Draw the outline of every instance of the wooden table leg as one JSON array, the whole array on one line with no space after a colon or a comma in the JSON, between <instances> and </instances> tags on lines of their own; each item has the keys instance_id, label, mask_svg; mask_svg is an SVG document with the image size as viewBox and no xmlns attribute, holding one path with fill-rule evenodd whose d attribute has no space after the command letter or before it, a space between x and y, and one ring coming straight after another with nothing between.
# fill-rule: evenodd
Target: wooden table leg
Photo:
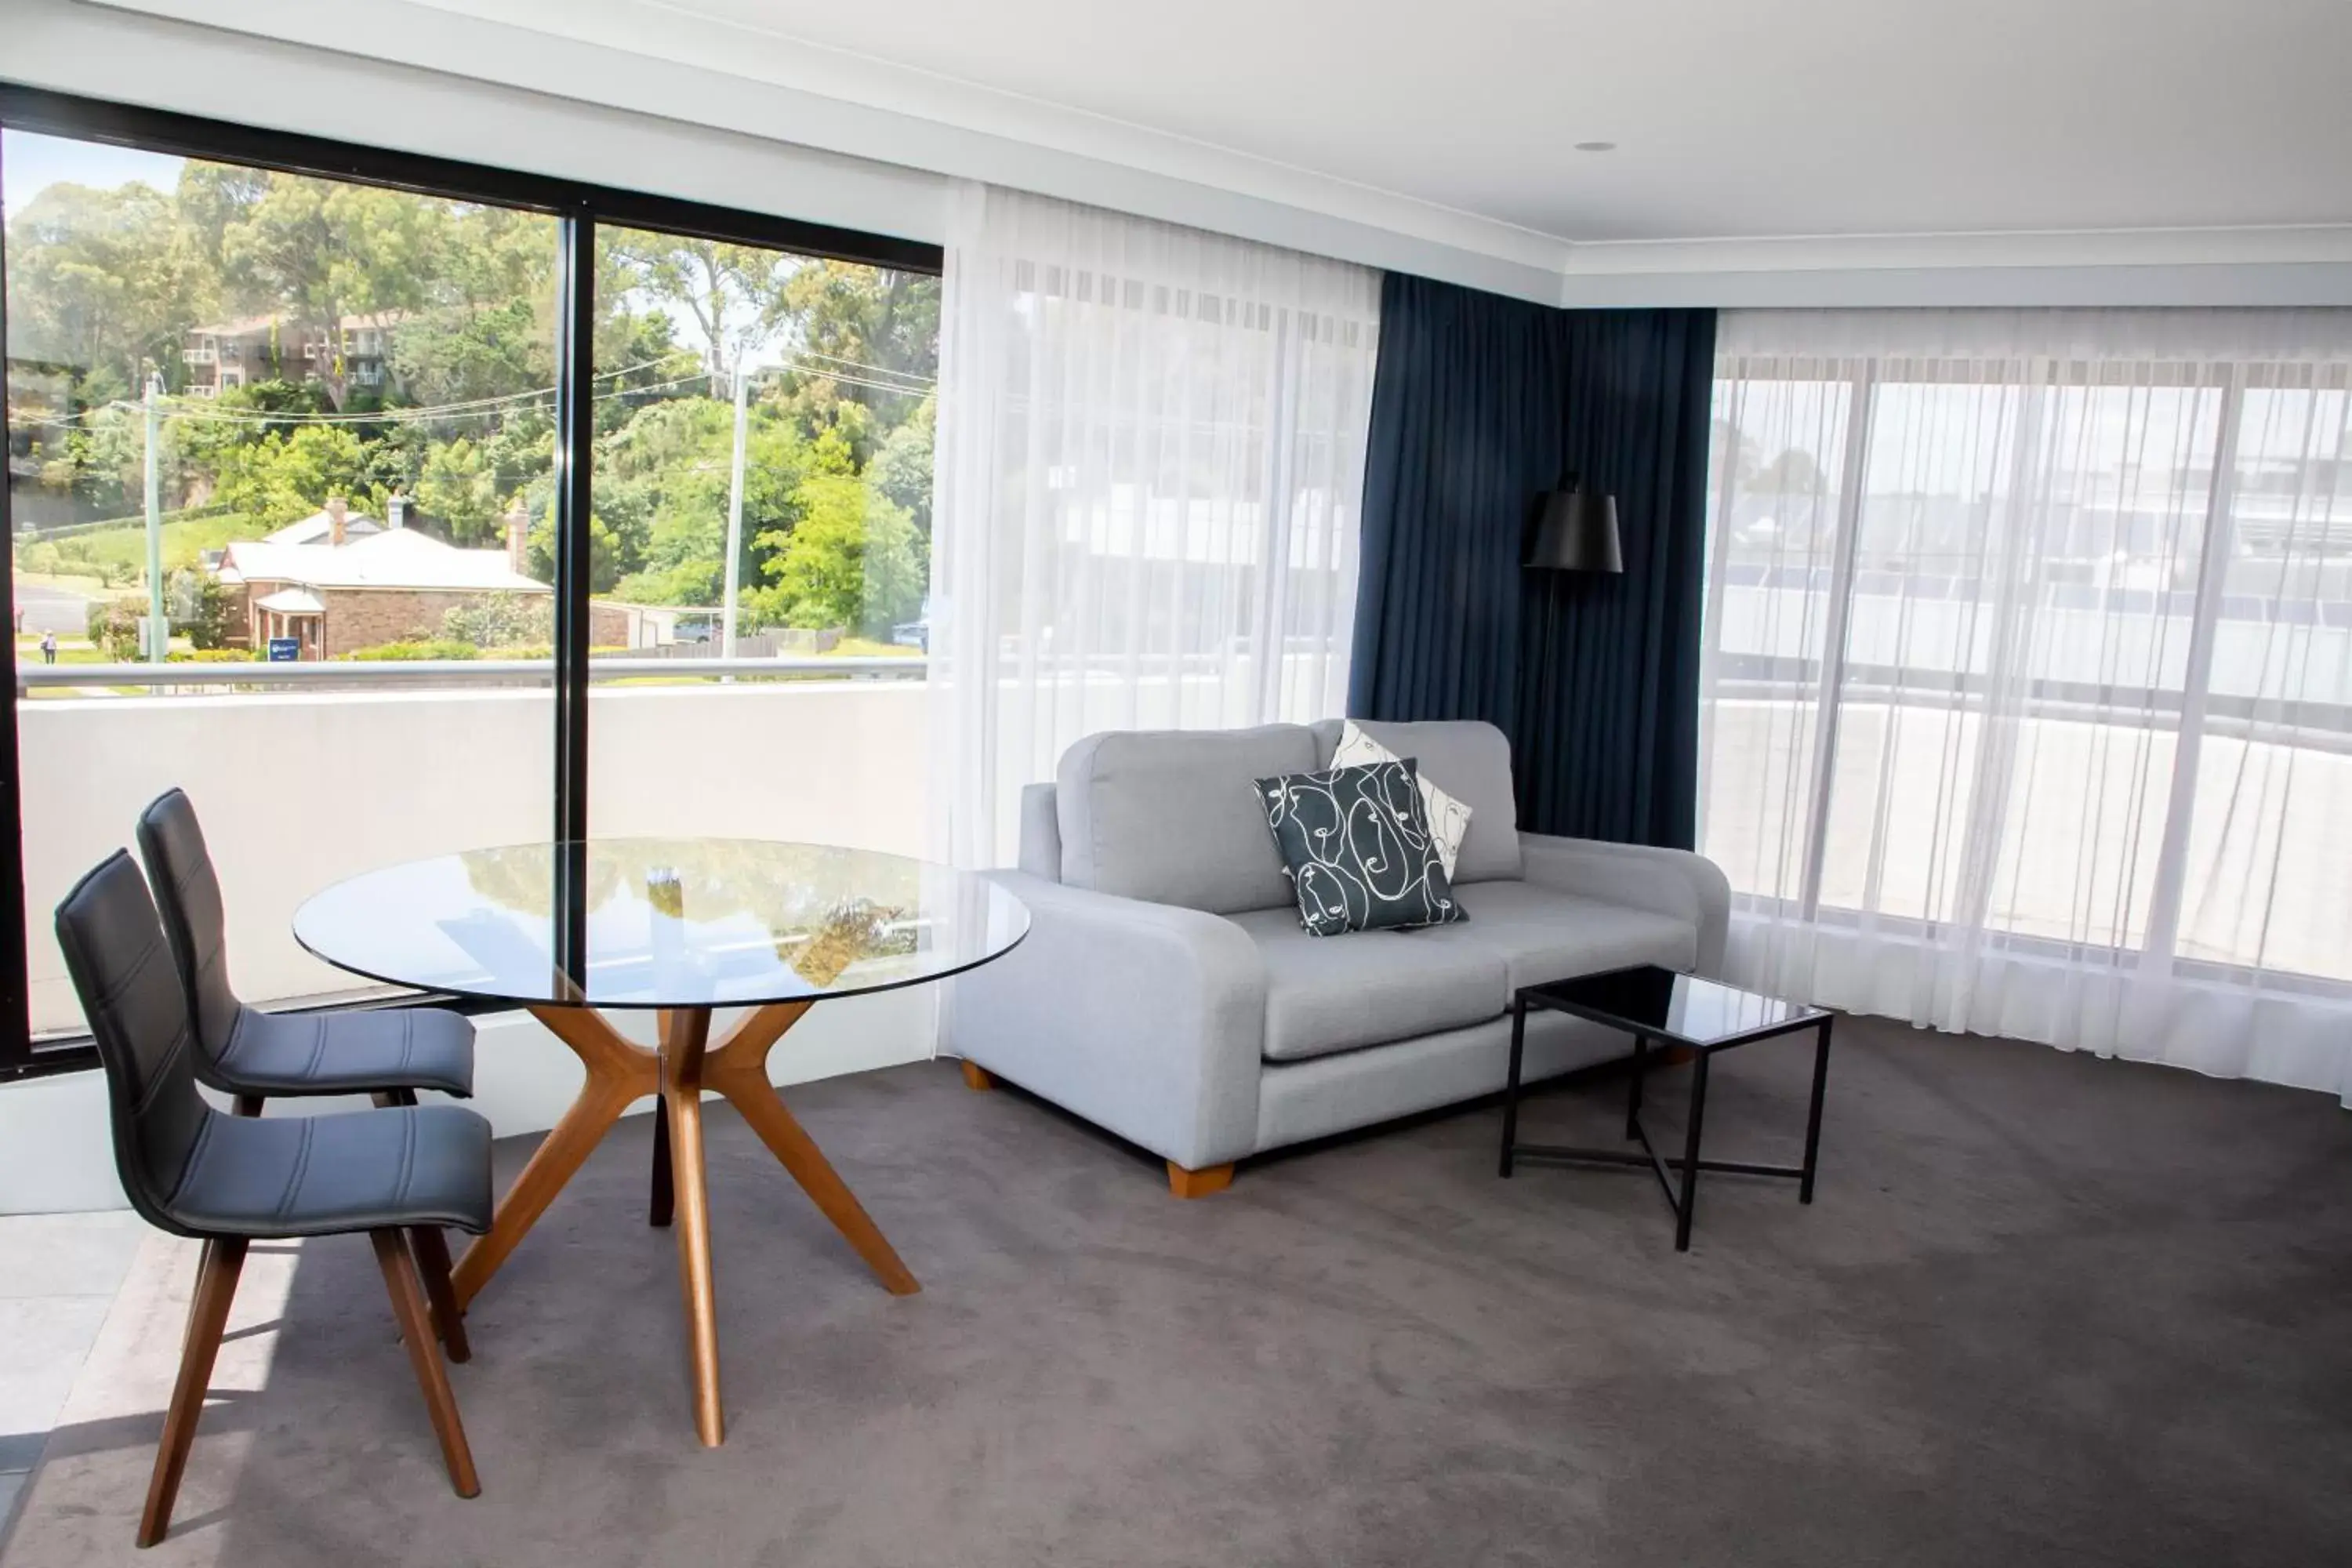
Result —
<instances>
[{"instance_id":1,"label":"wooden table leg","mask_svg":"<svg viewBox=\"0 0 2352 1568\"><path fill-rule=\"evenodd\" d=\"M575 1100L535 1151L520 1175L498 1203L490 1230L471 1243L452 1272L452 1288L461 1309L478 1294L631 1103L659 1089L658 1057L621 1037L604 1019L589 1008L548 1006L529 1010L580 1057L587 1076Z\"/></svg>"},{"instance_id":2,"label":"wooden table leg","mask_svg":"<svg viewBox=\"0 0 2352 1568\"><path fill-rule=\"evenodd\" d=\"M662 1108L668 1125L675 1218L697 1431L705 1447L719 1447L724 1440L716 1319L714 1270L710 1244L700 1100L706 1079L706 1048L710 1020L709 1009L682 1008L670 1012L661 1053Z\"/></svg>"},{"instance_id":3,"label":"wooden table leg","mask_svg":"<svg viewBox=\"0 0 2352 1568\"><path fill-rule=\"evenodd\" d=\"M776 1042L812 1005L804 1001L772 1005L753 1010L720 1045L709 1052L702 1064L703 1086L719 1091L736 1108L773 1154L894 1295L916 1294L921 1288L822 1152L789 1111L768 1078L767 1059Z\"/></svg>"}]
</instances>

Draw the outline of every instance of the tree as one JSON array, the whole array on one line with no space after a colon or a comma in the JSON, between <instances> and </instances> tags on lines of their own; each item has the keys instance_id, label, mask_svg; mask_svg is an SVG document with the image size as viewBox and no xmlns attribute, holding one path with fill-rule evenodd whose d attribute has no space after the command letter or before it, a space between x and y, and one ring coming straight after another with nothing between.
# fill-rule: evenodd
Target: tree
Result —
<instances>
[{"instance_id":1,"label":"tree","mask_svg":"<svg viewBox=\"0 0 2352 1568\"><path fill-rule=\"evenodd\" d=\"M551 597L497 592L467 604L453 606L444 614L440 635L443 640L465 643L476 648L511 647L552 643L553 605Z\"/></svg>"},{"instance_id":2,"label":"tree","mask_svg":"<svg viewBox=\"0 0 2352 1568\"><path fill-rule=\"evenodd\" d=\"M878 489L894 502L907 509L919 531L927 540L931 534L931 510L937 403L935 396L923 399L910 418L891 431L869 464L868 474Z\"/></svg>"},{"instance_id":3,"label":"tree","mask_svg":"<svg viewBox=\"0 0 2352 1568\"><path fill-rule=\"evenodd\" d=\"M396 191L292 175L273 175L265 193L226 226L220 248L230 282L247 296L272 300L302 330L328 344L325 360L310 362L340 407L351 385L341 347L343 322L354 315L381 328L404 313L421 310L433 301L433 284L450 247L451 205Z\"/></svg>"},{"instance_id":4,"label":"tree","mask_svg":"<svg viewBox=\"0 0 2352 1568\"><path fill-rule=\"evenodd\" d=\"M933 387L936 375L940 294L938 278L835 260L815 260L793 272L784 285L782 313L790 317L798 337L795 373L821 405L842 397L872 407L886 423L896 424Z\"/></svg>"},{"instance_id":5,"label":"tree","mask_svg":"<svg viewBox=\"0 0 2352 1568\"><path fill-rule=\"evenodd\" d=\"M892 626L911 616L919 606L925 583L919 538L908 512L856 478L839 474L812 474L799 486L803 515L788 535L762 535L759 542L775 554L765 569L773 584L761 597L761 611L796 627L856 627L874 636L887 636Z\"/></svg>"},{"instance_id":6,"label":"tree","mask_svg":"<svg viewBox=\"0 0 2352 1568\"><path fill-rule=\"evenodd\" d=\"M453 542L470 545L498 539L501 530L501 510L494 471L483 449L463 437L446 443L430 447L425 455L414 498L423 514L440 524Z\"/></svg>"},{"instance_id":7,"label":"tree","mask_svg":"<svg viewBox=\"0 0 2352 1568\"><path fill-rule=\"evenodd\" d=\"M144 183L133 182L110 190L58 182L42 189L7 223L9 359L56 362L76 367L79 398L87 403L138 395L151 363L175 379L183 373L178 351L183 334L211 303L214 291L197 249L183 237L171 200Z\"/></svg>"},{"instance_id":8,"label":"tree","mask_svg":"<svg viewBox=\"0 0 2352 1568\"><path fill-rule=\"evenodd\" d=\"M213 650L226 647L232 629L231 597L228 589L213 573L184 568L172 574L167 583L175 628L186 631L194 649Z\"/></svg>"},{"instance_id":9,"label":"tree","mask_svg":"<svg viewBox=\"0 0 2352 1568\"><path fill-rule=\"evenodd\" d=\"M790 312L784 298L785 286L803 258L762 247L740 245L640 231L598 229L599 245L616 268L614 279L624 293L635 289L686 310L703 339L706 368L715 376L730 376L745 363L746 354L776 337Z\"/></svg>"},{"instance_id":10,"label":"tree","mask_svg":"<svg viewBox=\"0 0 2352 1568\"><path fill-rule=\"evenodd\" d=\"M380 510L383 495L370 474L370 452L358 435L345 426L304 425L287 432L271 431L256 443L228 449L221 454L215 500L247 516L267 530L314 514L332 494L349 497L356 509Z\"/></svg>"},{"instance_id":11,"label":"tree","mask_svg":"<svg viewBox=\"0 0 2352 1568\"><path fill-rule=\"evenodd\" d=\"M142 608L137 601L122 599L99 599L90 601L86 613L87 634L91 643L101 649L111 661L133 662L142 655L139 636Z\"/></svg>"}]
</instances>

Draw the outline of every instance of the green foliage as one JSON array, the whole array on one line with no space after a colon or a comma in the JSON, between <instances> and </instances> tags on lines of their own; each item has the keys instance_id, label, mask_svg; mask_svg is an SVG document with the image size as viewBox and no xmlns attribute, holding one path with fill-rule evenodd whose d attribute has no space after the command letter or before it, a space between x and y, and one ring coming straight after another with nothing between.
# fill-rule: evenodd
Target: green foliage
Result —
<instances>
[{"instance_id":1,"label":"green foliage","mask_svg":"<svg viewBox=\"0 0 2352 1568\"><path fill-rule=\"evenodd\" d=\"M256 441L222 453L215 491L215 500L253 519L266 531L316 513L331 496L344 495L354 510L380 515L384 493L377 487L366 445L352 428L342 426L306 425L284 433L273 430Z\"/></svg>"},{"instance_id":2,"label":"green foliage","mask_svg":"<svg viewBox=\"0 0 2352 1568\"><path fill-rule=\"evenodd\" d=\"M481 649L471 642L444 638L411 638L354 650L335 658L355 661L407 661L473 659L482 657Z\"/></svg>"},{"instance_id":3,"label":"green foliage","mask_svg":"<svg viewBox=\"0 0 2352 1568\"><path fill-rule=\"evenodd\" d=\"M144 583L146 553L144 521L130 521L50 541L17 543L15 558L20 571L97 578L105 583ZM236 513L206 513L167 520L162 525L163 557L167 573L195 567L203 552L220 549L232 540L252 537L258 531L249 519Z\"/></svg>"},{"instance_id":4,"label":"green foliage","mask_svg":"<svg viewBox=\"0 0 2352 1568\"><path fill-rule=\"evenodd\" d=\"M762 536L761 543L777 553L766 569L772 584L760 593L761 615L799 628L844 627L886 637L892 624L909 618L919 606L925 580L919 539L908 512L855 477L827 474L809 476L800 487L807 512L787 536Z\"/></svg>"},{"instance_id":5,"label":"green foliage","mask_svg":"<svg viewBox=\"0 0 2352 1568\"><path fill-rule=\"evenodd\" d=\"M439 639L447 642L462 642L473 647L503 649L525 645L551 644L553 612L552 597L500 593L452 607L444 614Z\"/></svg>"},{"instance_id":6,"label":"green foliage","mask_svg":"<svg viewBox=\"0 0 2352 1568\"><path fill-rule=\"evenodd\" d=\"M166 656L166 663L195 663L202 664L257 662L262 656L251 649L200 647L193 649L172 649Z\"/></svg>"},{"instance_id":7,"label":"green foliage","mask_svg":"<svg viewBox=\"0 0 2352 1568\"><path fill-rule=\"evenodd\" d=\"M82 514L133 517L124 526L16 546L19 569L131 584L144 580L145 539L138 513L150 445L144 411L131 405L151 363L183 388L187 331L239 323L243 385L165 401L156 456L165 506L214 513L164 525L166 569L319 510L332 494L379 518L394 490L412 498L411 525L465 547L502 545L504 512L520 500L531 518L525 570L551 582L557 226L549 216L273 172L188 162L173 191L54 184L8 216L9 319L17 480L73 496ZM754 366L738 573L747 621L887 628L920 606L929 523L939 280L741 246L600 227L594 325L593 590L641 602L717 606L723 590L733 432L730 374ZM457 637L418 633L401 647L512 647L548 629L469 624ZM344 330L384 332L387 380L361 381L342 348ZM212 642L226 609L184 580L173 595L192 635ZM415 418L403 410L465 405Z\"/></svg>"},{"instance_id":8,"label":"green foliage","mask_svg":"<svg viewBox=\"0 0 2352 1568\"><path fill-rule=\"evenodd\" d=\"M115 662L135 662L142 655L138 628L143 608L134 601L124 599L100 599L91 601L87 610L87 632L89 641Z\"/></svg>"},{"instance_id":9,"label":"green foliage","mask_svg":"<svg viewBox=\"0 0 2352 1568\"><path fill-rule=\"evenodd\" d=\"M215 574L184 568L173 574L168 584L168 599L174 606L173 629L186 632L193 647L200 652L224 649L232 630L232 595Z\"/></svg>"},{"instance_id":10,"label":"green foliage","mask_svg":"<svg viewBox=\"0 0 2352 1568\"><path fill-rule=\"evenodd\" d=\"M487 450L464 437L431 447L425 456L413 499L426 518L439 524L454 543L471 544L498 541L502 533L495 463Z\"/></svg>"}]
</instances>

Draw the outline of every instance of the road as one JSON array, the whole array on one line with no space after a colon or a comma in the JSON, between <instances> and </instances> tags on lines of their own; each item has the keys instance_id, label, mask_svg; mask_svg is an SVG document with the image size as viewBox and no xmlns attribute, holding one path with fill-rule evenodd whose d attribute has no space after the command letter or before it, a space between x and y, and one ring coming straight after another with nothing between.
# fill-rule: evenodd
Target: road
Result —
<instances>
[{"instance_id":1,"label":"road","mask_svg":"<svg viewBox=\"0 0 2352 1568\"><path fill-rule=\"evenodd\" d=\"M19 631L35 633L52 631L79 636L87 631L87 607L92 596L50 584L19 582L15 586L15 605Z\"/></svg>"}]
</instances>

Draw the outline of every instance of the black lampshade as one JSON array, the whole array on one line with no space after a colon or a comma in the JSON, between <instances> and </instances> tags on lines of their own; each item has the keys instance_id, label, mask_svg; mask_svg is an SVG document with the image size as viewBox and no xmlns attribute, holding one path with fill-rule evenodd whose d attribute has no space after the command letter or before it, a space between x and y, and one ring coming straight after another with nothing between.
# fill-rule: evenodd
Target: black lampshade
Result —
<instances>
[{"instance_id":1,"label":"black lampshade","mask_svg":"<svg viewBox=\"0 0 2352 1568\"><path fill-rule=\"evenodd\" d=\"M1529 539L1525 565L1534 569L1617 574L1623 572L1614 495L1577 489L1548 491L1539 500L1538 513Z\"/></svg>"}]
</instances>

